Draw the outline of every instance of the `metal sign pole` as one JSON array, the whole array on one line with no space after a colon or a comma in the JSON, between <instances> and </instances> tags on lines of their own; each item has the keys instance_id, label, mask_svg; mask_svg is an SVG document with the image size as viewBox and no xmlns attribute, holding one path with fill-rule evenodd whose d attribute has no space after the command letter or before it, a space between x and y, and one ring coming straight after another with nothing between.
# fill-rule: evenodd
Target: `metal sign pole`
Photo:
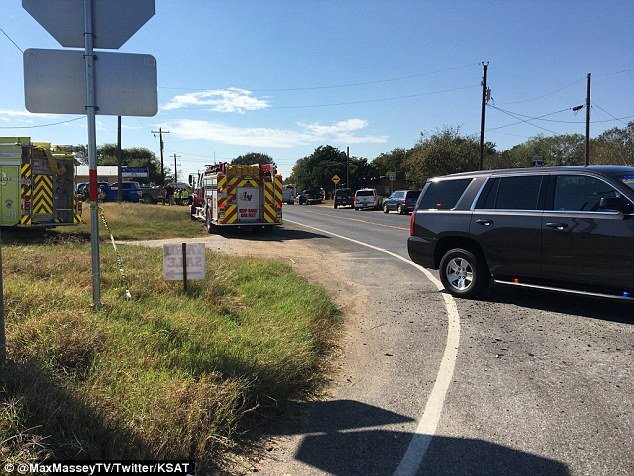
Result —
<instances>
[{"instance_id":1,"label":"metal sign pole","mask_svg":"<svg viewBox=\"0 0 634 476\"><path fill-rule=\"evenodd\" d=\"M2 246L1 231L0 233L0 366L4 365L6 358L6 341L5 334L4 311L4 305L3 301L4 299L3 289L2 266Z\"/></svg>"},{"instance_id":2,"label":"metal sign pole","mask_svg":"<svg viewBox=\"0 0 634 476\"><path fill-rule=\"evenodd\" d=\"M95 98L95 87L93 41L92 0L84 0L84 31L85 53L85 73L87 90L86 107L88 135L89 182L90 218L92 270L92 286L93 308L101 306L100 293L100 272L99 239L98 199L97 180L96 133L95 115L96 111Z\"/></svg>"}]
</instances>

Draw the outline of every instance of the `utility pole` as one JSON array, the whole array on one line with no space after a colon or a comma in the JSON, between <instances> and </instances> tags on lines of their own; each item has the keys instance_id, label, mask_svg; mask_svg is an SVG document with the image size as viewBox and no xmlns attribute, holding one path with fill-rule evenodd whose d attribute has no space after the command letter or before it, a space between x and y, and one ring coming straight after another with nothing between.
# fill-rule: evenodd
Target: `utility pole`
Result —
<instances>
[{"instance_id":1,"label":"utility pole","mask_svg":"<svg viewBox=\"0 0 634 476\"><path fill-rule=\"evenodd\" d=\"M123 195L122 192L123 188L122 183L122 165L121 142L121 116L118 116L118 121L117 144L117 155L118 177L118 185L119 183L117 194L117 202L121 204Z\"/></svg>"},{"instance_id":2,"label":"utility pole","mask_svg":"<svg viewBox=\"0 0 634 476\"><path fill-rule=\"evenodd\" d=\"M176 154L173 155L174 161L174 181L177 182L178 182L177 177L178 177L177 170L177 158L181 158L181 156L177 156Z\"/></svg>"},{"instance_id":3,"label":"utility pole","mask_svg":"<svg viewBox=\"0 0 634 476\"><path fill-rule=\"evenodd\" d=\"M482 103L481 120L480 143L480 158L479 169L483 171L484 165L484 142L485 120L485 116L487 97L487 76L488 62L482 62L483 68L482 91Z\"/></svg>"},{"instance_id":4,"label":"utility pole","mask_svg":"<svg viewBox=\"0 0 634 476\"><path fill-rule=\"evenodd\" d=\"M159 131L152 131L153 134L159 134L160 142L160 149L161 171L161 185L165 186L164 160L163 152L164 148L164 144L162 136L163 134L167 134L170 132L168 131L162 131L162 128L159 128Z\"/></svg>"},{"instance_id":5,"label":"utility pole","mask_svg":"<svg viewBox=\"0 0 634 476\"><path fill-rule=\"evenodd\" d=\"M347 156L346 169L346 187L348 188L352 188L350 187L349 174L349 157L350 159L349 152L349 147L347 147L347 151L346 152Z\"/></svg>"},{"instance_id":6,"label":"utility pole","mask_svg":"<svg viewBox=\"0 0 634 476\"><path fill-rule=\"evenodd\" d=\"M585 165L588 167L590 158L590 91L591 77L591 73L587 73L587 85L586 108L586 126L585 149Z\"/></svg>"}]
</instances>

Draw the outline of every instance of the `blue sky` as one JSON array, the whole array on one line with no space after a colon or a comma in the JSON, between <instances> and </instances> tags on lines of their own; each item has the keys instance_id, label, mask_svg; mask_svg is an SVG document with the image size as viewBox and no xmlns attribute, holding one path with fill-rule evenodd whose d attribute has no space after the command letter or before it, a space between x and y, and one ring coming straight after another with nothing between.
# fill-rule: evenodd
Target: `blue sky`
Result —
<instances>
[{"instance_id":1,"label":"blue sky","mask_svg":"<svg viewBox=\"0 0 634 476\"><path fill-rule=\"evenodd\" d=\"M120 52L153 54L157 59L159 112L155 117L123 117L123 147L142 146L159 153L159 140L150 132L160 127L171 132L165 135L165 157L177 154L179 167L186 175L216 160L230 159L251 151L266 152L276 160L284 177L288 175L294 162L325 143L369 159L395 148L414 146L422 131L432 132L446 125L457 126L466 134L480 134L482 61L489 61L488 79L494 105L510 112L535 117L559 111L542 119L573 122L532 121L495 129L519 121L495 109L487 109L487 138L503 150L539 133L584 133L584 110L576 115L568 109L585 102L587 72L592 74L592 136L633 119L613 120L634 115L634 53L634 1L563 0L449 1L362 0L270 1L156 0L156 15L121 48ZM21 0L3 0L0 26L18 47L0 32L0 91L0 136L25 136L61 144L87 143L85 119L61 125L26 129L9 128L41 125L68 120L77 116L28 114L24 106L22 48L60 48L53 38L21 7ZM97 143L116 142L116 117L98 116Z\"/></svg>"}]
</instances>

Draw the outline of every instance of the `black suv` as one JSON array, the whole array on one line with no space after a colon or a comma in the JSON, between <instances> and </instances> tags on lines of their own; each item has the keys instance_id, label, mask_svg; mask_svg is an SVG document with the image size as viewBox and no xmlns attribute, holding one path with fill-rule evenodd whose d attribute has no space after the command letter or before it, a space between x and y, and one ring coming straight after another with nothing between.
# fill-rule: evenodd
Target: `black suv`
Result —
<instances>
[{"instance_id":1,"label":"black suv","mask_svg":"<svg viewBox=\"0 0 634 476\"><path fill-rule=\"evenodd\" d=\"M496 170L458 174L427 180L410 221L409 256L416 263L428 268L438 269L445 288L453 295L468 298L476 297L487 287L491 279L499 283L598 296L634 301L634 167L602 166Z\"/></svg>"},{"instance_id":2,"label":"black suv","mask_svg":"<svg viewBox=\"0 0 634 476\"><path fill-rule=\"evenodd\" d=\"M414 209L415 205L422 190L398 190L391 194L388 198L383 201L383 213L389 213L389 211L395 210L399 214L411 213Z\"/></svg>"},{"instance_id":3,"label":"black suv","mask_svg":"<svg viewBox=\"0 0 634 476\"><path fill-rule=\"evenodd\" d=\"M335 209L341 206L347 206L354 207L353 193L351 189L347 188L343 188L335 190L333 200L333 205Z\"/></svg>"}]
</instances>

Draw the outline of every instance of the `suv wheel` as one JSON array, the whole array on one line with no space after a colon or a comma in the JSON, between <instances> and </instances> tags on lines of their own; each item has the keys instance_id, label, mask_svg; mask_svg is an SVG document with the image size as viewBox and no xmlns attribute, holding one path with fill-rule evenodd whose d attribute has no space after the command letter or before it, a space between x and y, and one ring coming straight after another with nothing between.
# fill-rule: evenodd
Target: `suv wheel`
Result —
<instances>
[{"instance_id":1,"label":"suv wheel","mask_svg":"<svg viewBox=\"0 0 634 476\"><path fill-rule=\"evenodd\" d=\"M385 213L389 213L389 210L387 205L385 203L383 206L383 212Z\"/></svg>"},{"instance_id":2,"label":"suv wheel","mask_svg":"<svg viewBox=\"0 0 634 476\"><path fill-rule=\"evenodd\" d=\"M490 276L484 260L468 250L456 248L448 251L441 260L439 268L441 281L448 292L457 297L468 298L473 298L478 296L488 285L490 280Z\"/></svg>"},{"instance_id":3,"label":"suv wheel","mask_svg":"<svg viewBox=\"0 0 634 476\"><path fill-rule=\"evenodd\" d=\"M334 209L337 209L338 207L336 203L334 203Z\"/></svg>"},{"instance_id":4,"label":"suv wheel","mask_svg":"<svg viewBox=\"0 0 634 476\"><path fill-rule=\"evenodd\" d=\"M400 215L404 214L403 213L402 207L400 203L397 207L397 213Z\"/></svg>"}]
</instances>

